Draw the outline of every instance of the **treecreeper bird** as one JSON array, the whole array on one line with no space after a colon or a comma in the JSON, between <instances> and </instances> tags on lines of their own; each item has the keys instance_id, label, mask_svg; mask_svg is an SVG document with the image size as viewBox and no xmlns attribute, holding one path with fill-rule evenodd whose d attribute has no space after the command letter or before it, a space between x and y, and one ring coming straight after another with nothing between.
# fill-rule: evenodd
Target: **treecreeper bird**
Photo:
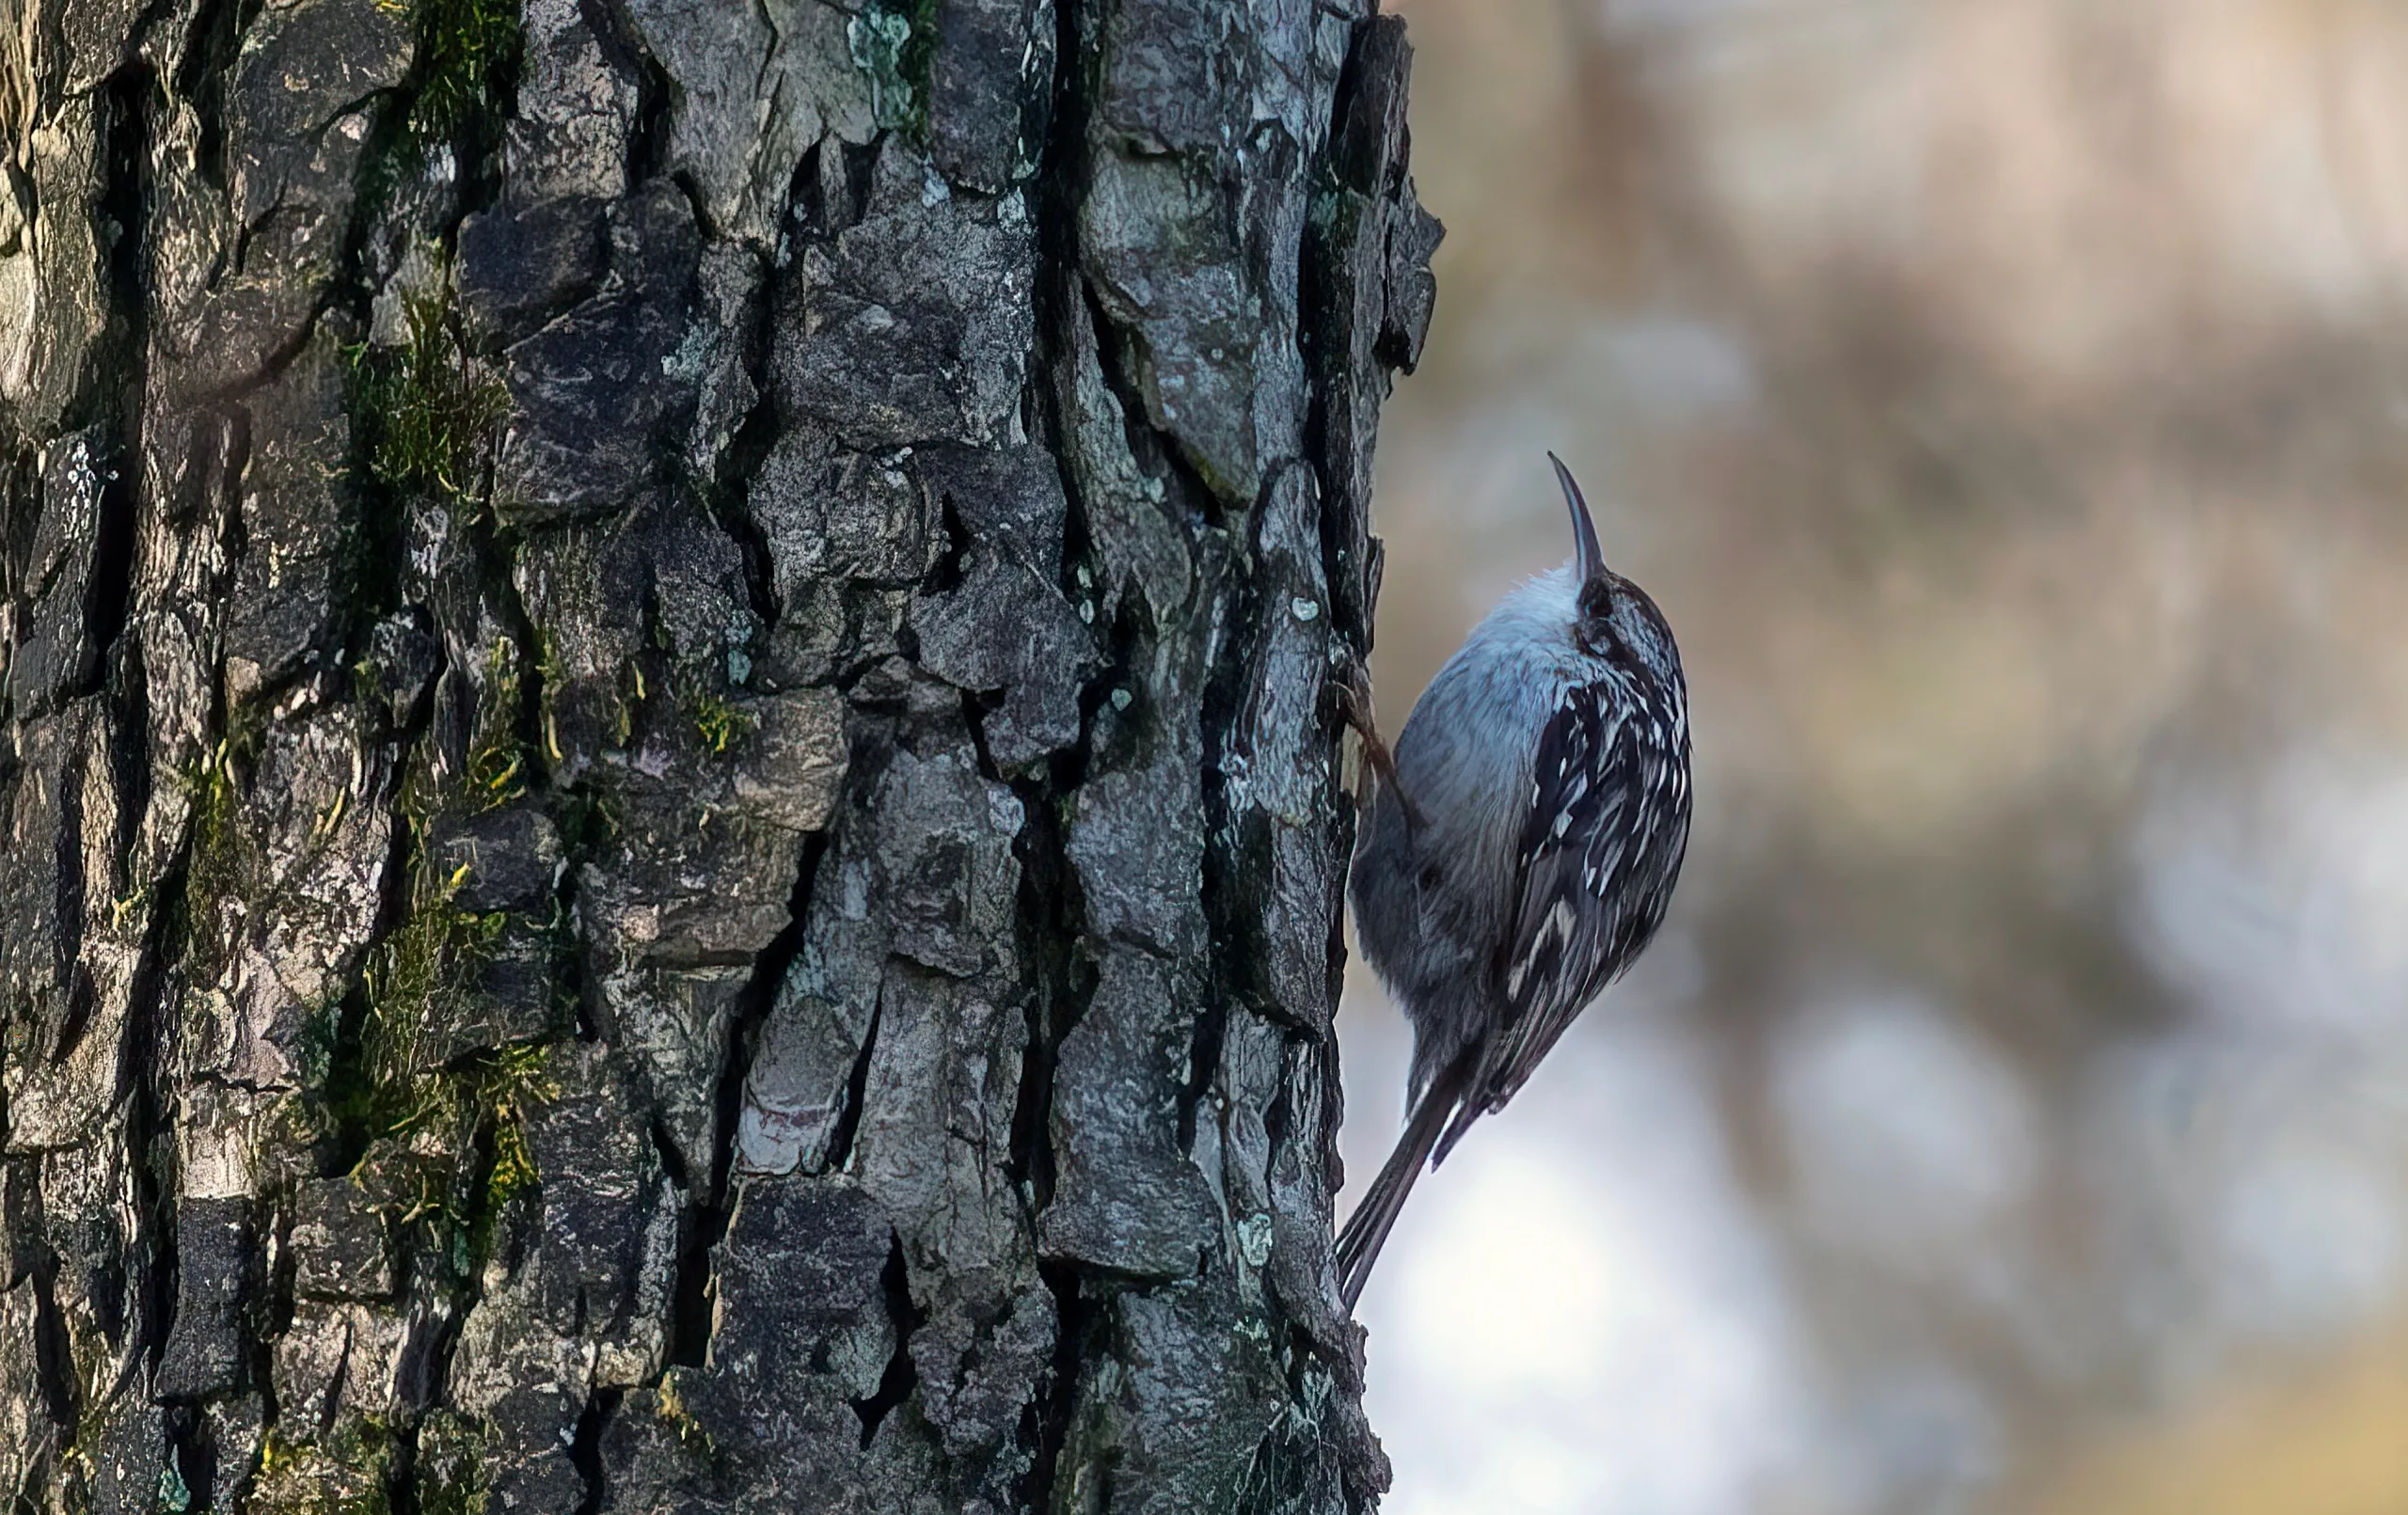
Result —
<instances>
[{"instance_id":1,"label":"treecreeper bird","mask_svg":"<svg viewBox=\"0 0 2408 1515\"><path fill-rule=\"evenodd\" d=\"M1381 779L1351 872L1350 893L1361 952L1402 1004L1416 1033L1404 1132L1338 1239L1340 1291L1351 1308L1418 1174L1442 1160L1479 1116L1503 1109L1581 1010L1638 957L1660 926L1685 855L1691 806L1690 743L1684 678L1672 632L1651 596L1604 564L1590 510L1571 472L1550 452L1572 518L1576 551L1571 562L1522 584L1482 620L1419 698L1391 752L1382 751L1360 700L1352 712Z\"/></svg>"}]
</instances>

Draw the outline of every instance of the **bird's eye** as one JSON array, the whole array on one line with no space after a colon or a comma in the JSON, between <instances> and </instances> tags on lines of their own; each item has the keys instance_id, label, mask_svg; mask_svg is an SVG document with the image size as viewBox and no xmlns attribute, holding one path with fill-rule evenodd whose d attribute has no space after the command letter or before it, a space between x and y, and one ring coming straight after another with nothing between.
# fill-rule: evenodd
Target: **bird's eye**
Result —
<instances>
[{"instance_id":1,"label":"bird's eye","mask_svg":"<svg viewBox=\"0 0 2408 1515\"><path fill-rule=\"evenodd\" d=\"M1578 638L1583 646L1593 653L1605 654L1622 643L1623 639L1609 613L1602 608L1584 616L1578 627Z\"/></svg>"}]
</instances>

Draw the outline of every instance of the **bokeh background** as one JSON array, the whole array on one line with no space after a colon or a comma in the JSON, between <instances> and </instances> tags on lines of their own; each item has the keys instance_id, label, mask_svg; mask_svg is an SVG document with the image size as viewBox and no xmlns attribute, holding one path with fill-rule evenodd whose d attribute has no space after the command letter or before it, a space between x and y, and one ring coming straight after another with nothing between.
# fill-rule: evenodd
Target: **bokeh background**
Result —
<instances>
[{"instance_id":1,"label":"bokeh background","mask_svg":"<svg viewBox=\"0 0 2408 1515\"><path fill-rule=\"evenodd\" d=\"M2390 0L1402 0L1415 41L1414 172L1449 230L1428 355L1385 416L1376 514L1389 549L1374 674L1389 729L1480 612L1570 546L1542 449L1562 451L1597 502L1608 559L1650 587L1679 631L1694 689L1699 808L1687 871L1665 934L1636 973L1577 1025L1505 1117L1486 1122L1417 1194L1368 1293L1372 1415L1397 1468L1388 1515L2398 1515L2408 1510L2408 8ZM1350 1172L1367 1178L1396 1130L1406 1046L1401 1019L1357 964L1343 1014Z\"/></svg>"}]
</instances>

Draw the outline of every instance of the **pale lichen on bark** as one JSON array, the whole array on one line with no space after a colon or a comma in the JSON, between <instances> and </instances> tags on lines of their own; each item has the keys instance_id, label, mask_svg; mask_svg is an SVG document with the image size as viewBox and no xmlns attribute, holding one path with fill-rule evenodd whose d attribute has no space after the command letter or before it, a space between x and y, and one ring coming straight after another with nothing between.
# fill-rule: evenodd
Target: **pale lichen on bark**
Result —
<instances>
[{"instance_id":1,"label":"pale lichen on bark","mask_svg":"<svg viewBox=\"0 0 2408 1515\"><path fill-rule=\"evenodd\" d=\"M1359 1406L1361 1349L1330 1276L1339 903L1354 808L1324 690L1366 643L1378 575L1367 497L1378 402L1422 339L1435 232L1405 179L1402 25L1358 0L894 0L727 7L676 0L26 0L0 27L0 1490L22 1509L1355 1511L1386 1478Z\"/></svg>"}]
</instances>

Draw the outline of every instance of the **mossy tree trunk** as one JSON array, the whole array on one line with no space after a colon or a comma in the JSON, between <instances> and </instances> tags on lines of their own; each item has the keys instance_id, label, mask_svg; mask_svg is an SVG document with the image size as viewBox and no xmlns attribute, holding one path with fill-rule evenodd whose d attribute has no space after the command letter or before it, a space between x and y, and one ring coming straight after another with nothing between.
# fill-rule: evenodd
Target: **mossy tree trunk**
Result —
<instances>
[{"instance_id":1,"label":"mossy tree trunk","mask_svg":"<svg viewBox=\"0 0 2408 1515\"><path fill-rule=\"evenodd\" d=\"M1386 1477L1358 1408L1360 1349L1330 1276L1339 901L1354 807L1326 691L1366 643L1377 574L1366 507L1378 402L1425 329L1435 230L1404 180L1402 30L1358 0L15 0L0 16L0 1503L43 1510L1361 1510Z\"/></svg>"}]
</instances>

